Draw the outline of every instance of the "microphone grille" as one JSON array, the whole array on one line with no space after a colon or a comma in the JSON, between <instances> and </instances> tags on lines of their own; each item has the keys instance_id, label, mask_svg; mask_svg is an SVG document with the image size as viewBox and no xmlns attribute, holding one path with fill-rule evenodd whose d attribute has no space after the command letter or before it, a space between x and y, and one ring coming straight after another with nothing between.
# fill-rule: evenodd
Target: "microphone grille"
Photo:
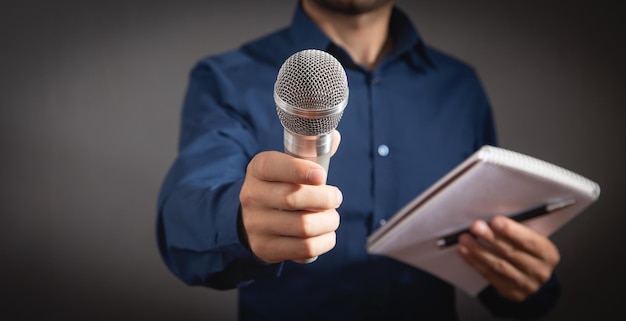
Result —
<instances>
[{"instance_id":1,"label":"microphone grille","mask_svg":"<svg viewBox=\"0 0 626 321\"><path fill-rule=\"evenodd\" d=\"M285 128L297 134L308 136L315 136L330 132L336 128L343 113L343 109L347 103L348 93L347 77L343 68L337 59L324 51L310 49L297 52L288 58L280 68L274 88L274 94L277 105L277 112L281 122Z\"/></svg>"}]
</instances>

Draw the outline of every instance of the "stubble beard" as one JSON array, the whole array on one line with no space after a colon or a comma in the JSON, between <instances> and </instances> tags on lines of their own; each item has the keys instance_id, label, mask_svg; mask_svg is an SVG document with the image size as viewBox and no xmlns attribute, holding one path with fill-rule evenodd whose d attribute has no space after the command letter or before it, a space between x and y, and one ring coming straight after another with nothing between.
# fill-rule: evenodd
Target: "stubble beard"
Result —
<instances>
[{"instance_id":1,"label":"stubble beard","mask_svg":"<svg viewBox=\"0 0 626 321\"><path fill-rule=\"evenodd\" d=\"M349 15L358 15L374 11L394 1L392 0L313 0L317 5L329 11Z\"/></svg>"}]
</instances>

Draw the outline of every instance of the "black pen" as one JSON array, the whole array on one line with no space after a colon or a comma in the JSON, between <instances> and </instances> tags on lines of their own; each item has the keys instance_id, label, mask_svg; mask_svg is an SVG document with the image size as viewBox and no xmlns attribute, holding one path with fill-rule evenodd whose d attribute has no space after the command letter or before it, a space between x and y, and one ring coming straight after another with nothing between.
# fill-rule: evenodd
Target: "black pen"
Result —
<instances>
[{"instance_id":1,"label":"black pen","mask_svg":"<svg viewBox=\"0 0 626 321\"><path fill-rule=\"evenodd\" d=\"M533 218L544 215L569 206L575 204L575 199L566 199L543 205L525 211L508 217L515 221L520 222ZM457 232L441 238L437 240L436 245L441 248L444 248L458 243L458 239L462 234L466 233L470 233L469 228L462 230Z\"/></svg>"}]
</instances>

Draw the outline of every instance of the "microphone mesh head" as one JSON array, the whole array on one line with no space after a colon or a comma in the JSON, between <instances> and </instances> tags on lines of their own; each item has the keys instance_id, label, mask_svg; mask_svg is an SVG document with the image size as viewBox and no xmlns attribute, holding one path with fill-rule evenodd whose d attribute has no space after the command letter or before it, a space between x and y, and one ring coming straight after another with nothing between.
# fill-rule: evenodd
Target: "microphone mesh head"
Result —
<instances>
[{"instance_id":1,"label":"microphone mesh head","mask_svg":"<svg viewBox=\"0 0 626 321\"><path fill-rule=\"evenodd\" d=\"M344 70L340 63L333 56L323 51L310 49L295 53L284 62L279 71L274 88L274 93L279 119L286 129L296 134L308 136L316 136L330 132L336 128L342 116L348 97L348 91L347 78Z\"/></svg>"}]
</instances>

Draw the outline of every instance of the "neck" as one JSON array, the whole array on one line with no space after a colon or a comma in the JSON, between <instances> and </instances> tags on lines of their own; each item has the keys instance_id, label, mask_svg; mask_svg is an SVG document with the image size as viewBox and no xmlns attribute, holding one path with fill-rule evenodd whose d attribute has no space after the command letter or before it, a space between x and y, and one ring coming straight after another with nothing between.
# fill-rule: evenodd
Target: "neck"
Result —
<instances>
[{"instance_id":1,"label":"neck","mask_svg":"<svg viewBox=\"0 0 626 321\"><path fill-rule=\"evenodd\" d=\"M393 6L392 2L372 11L360 14L348 14L332 11L318 5L315 1L307 0L303 0L302 5L304 10L312 20L333 42L346 50L354 62L371 70L375 69L382 59L392 48L391 40L388 35L389 33L389 23Z\"/></svg>"}]
</instances>

